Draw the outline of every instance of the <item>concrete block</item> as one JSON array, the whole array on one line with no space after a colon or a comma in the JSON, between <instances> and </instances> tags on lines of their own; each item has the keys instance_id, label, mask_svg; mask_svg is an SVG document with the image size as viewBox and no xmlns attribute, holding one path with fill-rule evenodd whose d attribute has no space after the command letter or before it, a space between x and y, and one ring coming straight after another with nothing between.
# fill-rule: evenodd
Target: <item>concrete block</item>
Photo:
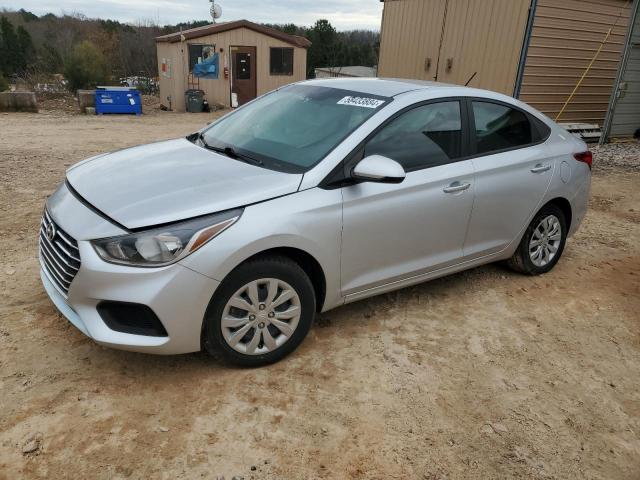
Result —
<instances>
[{"instance_id":1,"label":"concrete block","mask_svg":"<svg viewBox=\"0 0 640 480\"><path fill-rule=\"evenodd\" d=\"M80 111L84 114L87 107L95 107L95 90L78 90L77 95L79 106Z\"/></svg>"},{"instance_id":2,"label":"concrete block","mask_svg":"<svg viewBox=\"0 0 640 480\"><path fill-rule=\"evenodd\" d=\"M38 109L36 97L34 92L2 92L0 95L0 111L7 112L30 112L37 113Z\"/></svg>"}]
</instances>

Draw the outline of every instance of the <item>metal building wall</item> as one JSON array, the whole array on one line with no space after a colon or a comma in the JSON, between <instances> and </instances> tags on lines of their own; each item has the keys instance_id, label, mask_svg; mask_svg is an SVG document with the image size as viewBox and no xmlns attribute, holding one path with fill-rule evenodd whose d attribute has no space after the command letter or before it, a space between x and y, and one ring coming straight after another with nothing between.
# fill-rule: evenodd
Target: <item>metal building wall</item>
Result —
<instances>
[{"instance_id":1,"label":"metal building wall","mask_svg":"<svg viewBox=\"0 0 640 480\"><path fill-rule=\"evenodd\" d=\"M512 95L526 24L530 0L385 0L384 5L378 75L382 77L395 77L434 80L450 83L463 84L477 71L470 85Z\"/></svg>"},{"instance_id":2,"label":"metal building wall","mask_svg":"<svg viewBox=\"0 0 640 480\"><path fill-rule=\"evenodd\" d=\"M616 25L582 84L560 118L559 122L577 122L602 124L606 114L624 43L630 14L631 2L627 0L538 0L519 98L553 118L557 115L597 51L608 30Z\"/></svg>"},{"instance_id":3,"label":"metal building wall","mask_svg":"<svg viewBox=\"0 0 640 480\"><path fill-rule=\"evenodd\" d=\"M383 77L409 78L425 80L435 80L436 66L440 41L442 32L446 0L386 0L384 4L381 32L381 40L378 67L378 76Z\"/></svg>"},{"instance_id":4,"label":"metal building wall","mask_svg":"<svg viewBox=\"0 0 640 480\"><path fill-rule=\"evenodd\" d=\"M509 95L513 95L517 70L526 27L530 0L449 0L446 15L444 37L439 62L438 81L456 84L465 84L476 71L477 73L468 85L474 87L488 89ZM450 61L451 69L447 68Z\"/></svg>"},{"instance_id":5,"label":"metal building wall","mask_svg":"<svg viewBox=\"0 0 640 480\"><path fill-rule=\"evenodd\" d=\"M628 137L633 136L636 130L640 128L640 0L635 0L635 20L630 28L626 54L623 58L618 85L615 91L610 116L605 134L608 137Z\"/></svg>"}]
</instances>

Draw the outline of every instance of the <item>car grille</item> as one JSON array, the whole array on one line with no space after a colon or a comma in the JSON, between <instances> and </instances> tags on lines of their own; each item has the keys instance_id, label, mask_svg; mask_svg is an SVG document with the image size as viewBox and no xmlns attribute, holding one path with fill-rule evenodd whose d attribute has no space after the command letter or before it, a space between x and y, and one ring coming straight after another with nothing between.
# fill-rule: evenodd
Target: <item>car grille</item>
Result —
<instances>
[{"instance_id":1,"label":"car grille","mask_svg":"<svg viewBox=\"0 0 640 480\"><path fill-rule=\"evenodd\" d=\"M45 272L49 278L60 291L67 295L71 283L80 268L80 255L77 243L72 237L55 224L47 211L45 210L41 223L39 243L40 255Z\"/></svg>"}]
</instances>

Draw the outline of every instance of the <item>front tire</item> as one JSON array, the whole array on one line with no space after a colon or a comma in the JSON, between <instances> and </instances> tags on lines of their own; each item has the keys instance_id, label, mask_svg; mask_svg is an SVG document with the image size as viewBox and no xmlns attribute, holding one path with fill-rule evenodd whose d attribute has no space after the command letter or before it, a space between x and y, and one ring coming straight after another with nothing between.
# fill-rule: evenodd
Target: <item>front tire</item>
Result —
<instances>
[{"instance_id":1,"label":"front tire","mask_svg":"<svg viewBox=\"0 0 640 480\"><path fill-rule=\"evenodd\" d=\"M567 229L565 216L561 209L552 204L544 207L538 212L529 225L515 253L507 262L510 268L518 272L530 275L537 275L546 273L554 267L562 255L566 241Z\"/></svg>"},{"instance_id":2,"label":"front tire","mask_svg":"<svg viewBox=\"0 0 640 480\"><path fill-rule=\"evenodd\" d=\"M203 337L205 349L212 354L218 353L228 362L242 366L256 367L276 362L292 352L303 340L308 332L316 311L316 301L313 286L308 276L300 266L289 258L281 256L269 256L246 261L229 274L215 293L205 314Z\"/></svg>"}]
</instances>

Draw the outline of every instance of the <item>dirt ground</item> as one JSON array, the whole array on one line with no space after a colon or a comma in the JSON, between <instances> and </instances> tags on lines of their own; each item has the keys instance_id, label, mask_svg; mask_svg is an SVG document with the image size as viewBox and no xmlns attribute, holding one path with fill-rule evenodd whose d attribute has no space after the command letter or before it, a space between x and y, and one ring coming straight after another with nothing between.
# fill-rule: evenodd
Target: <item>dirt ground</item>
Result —
<instances>
[{"instance_id":1,"label":"dirt ground","mask_svg":"<svg viewBox=\"0 0 640 480\"><path fill-rule=\"evenodd\" d=\"M0 114L0 429L0 478L286 478L395 478L442 479L475 478L639 479L640 467L640 149L637 144L600 149L596 155L591 208L582 228L568 243L562 260L550 274L534 278L517 275L495 264L340 308L320 316L300 349L284 361L270 367L252 370L232 368L202 354L162 357L111 350L93 344L58 314L40 285L36 240L43 202L62 180L66 167L92 154L193 132L212 118L213 114L177 114L158 112L142 117L87 117L45 111L39 114Z\"/></svg>"}]
</instances>

